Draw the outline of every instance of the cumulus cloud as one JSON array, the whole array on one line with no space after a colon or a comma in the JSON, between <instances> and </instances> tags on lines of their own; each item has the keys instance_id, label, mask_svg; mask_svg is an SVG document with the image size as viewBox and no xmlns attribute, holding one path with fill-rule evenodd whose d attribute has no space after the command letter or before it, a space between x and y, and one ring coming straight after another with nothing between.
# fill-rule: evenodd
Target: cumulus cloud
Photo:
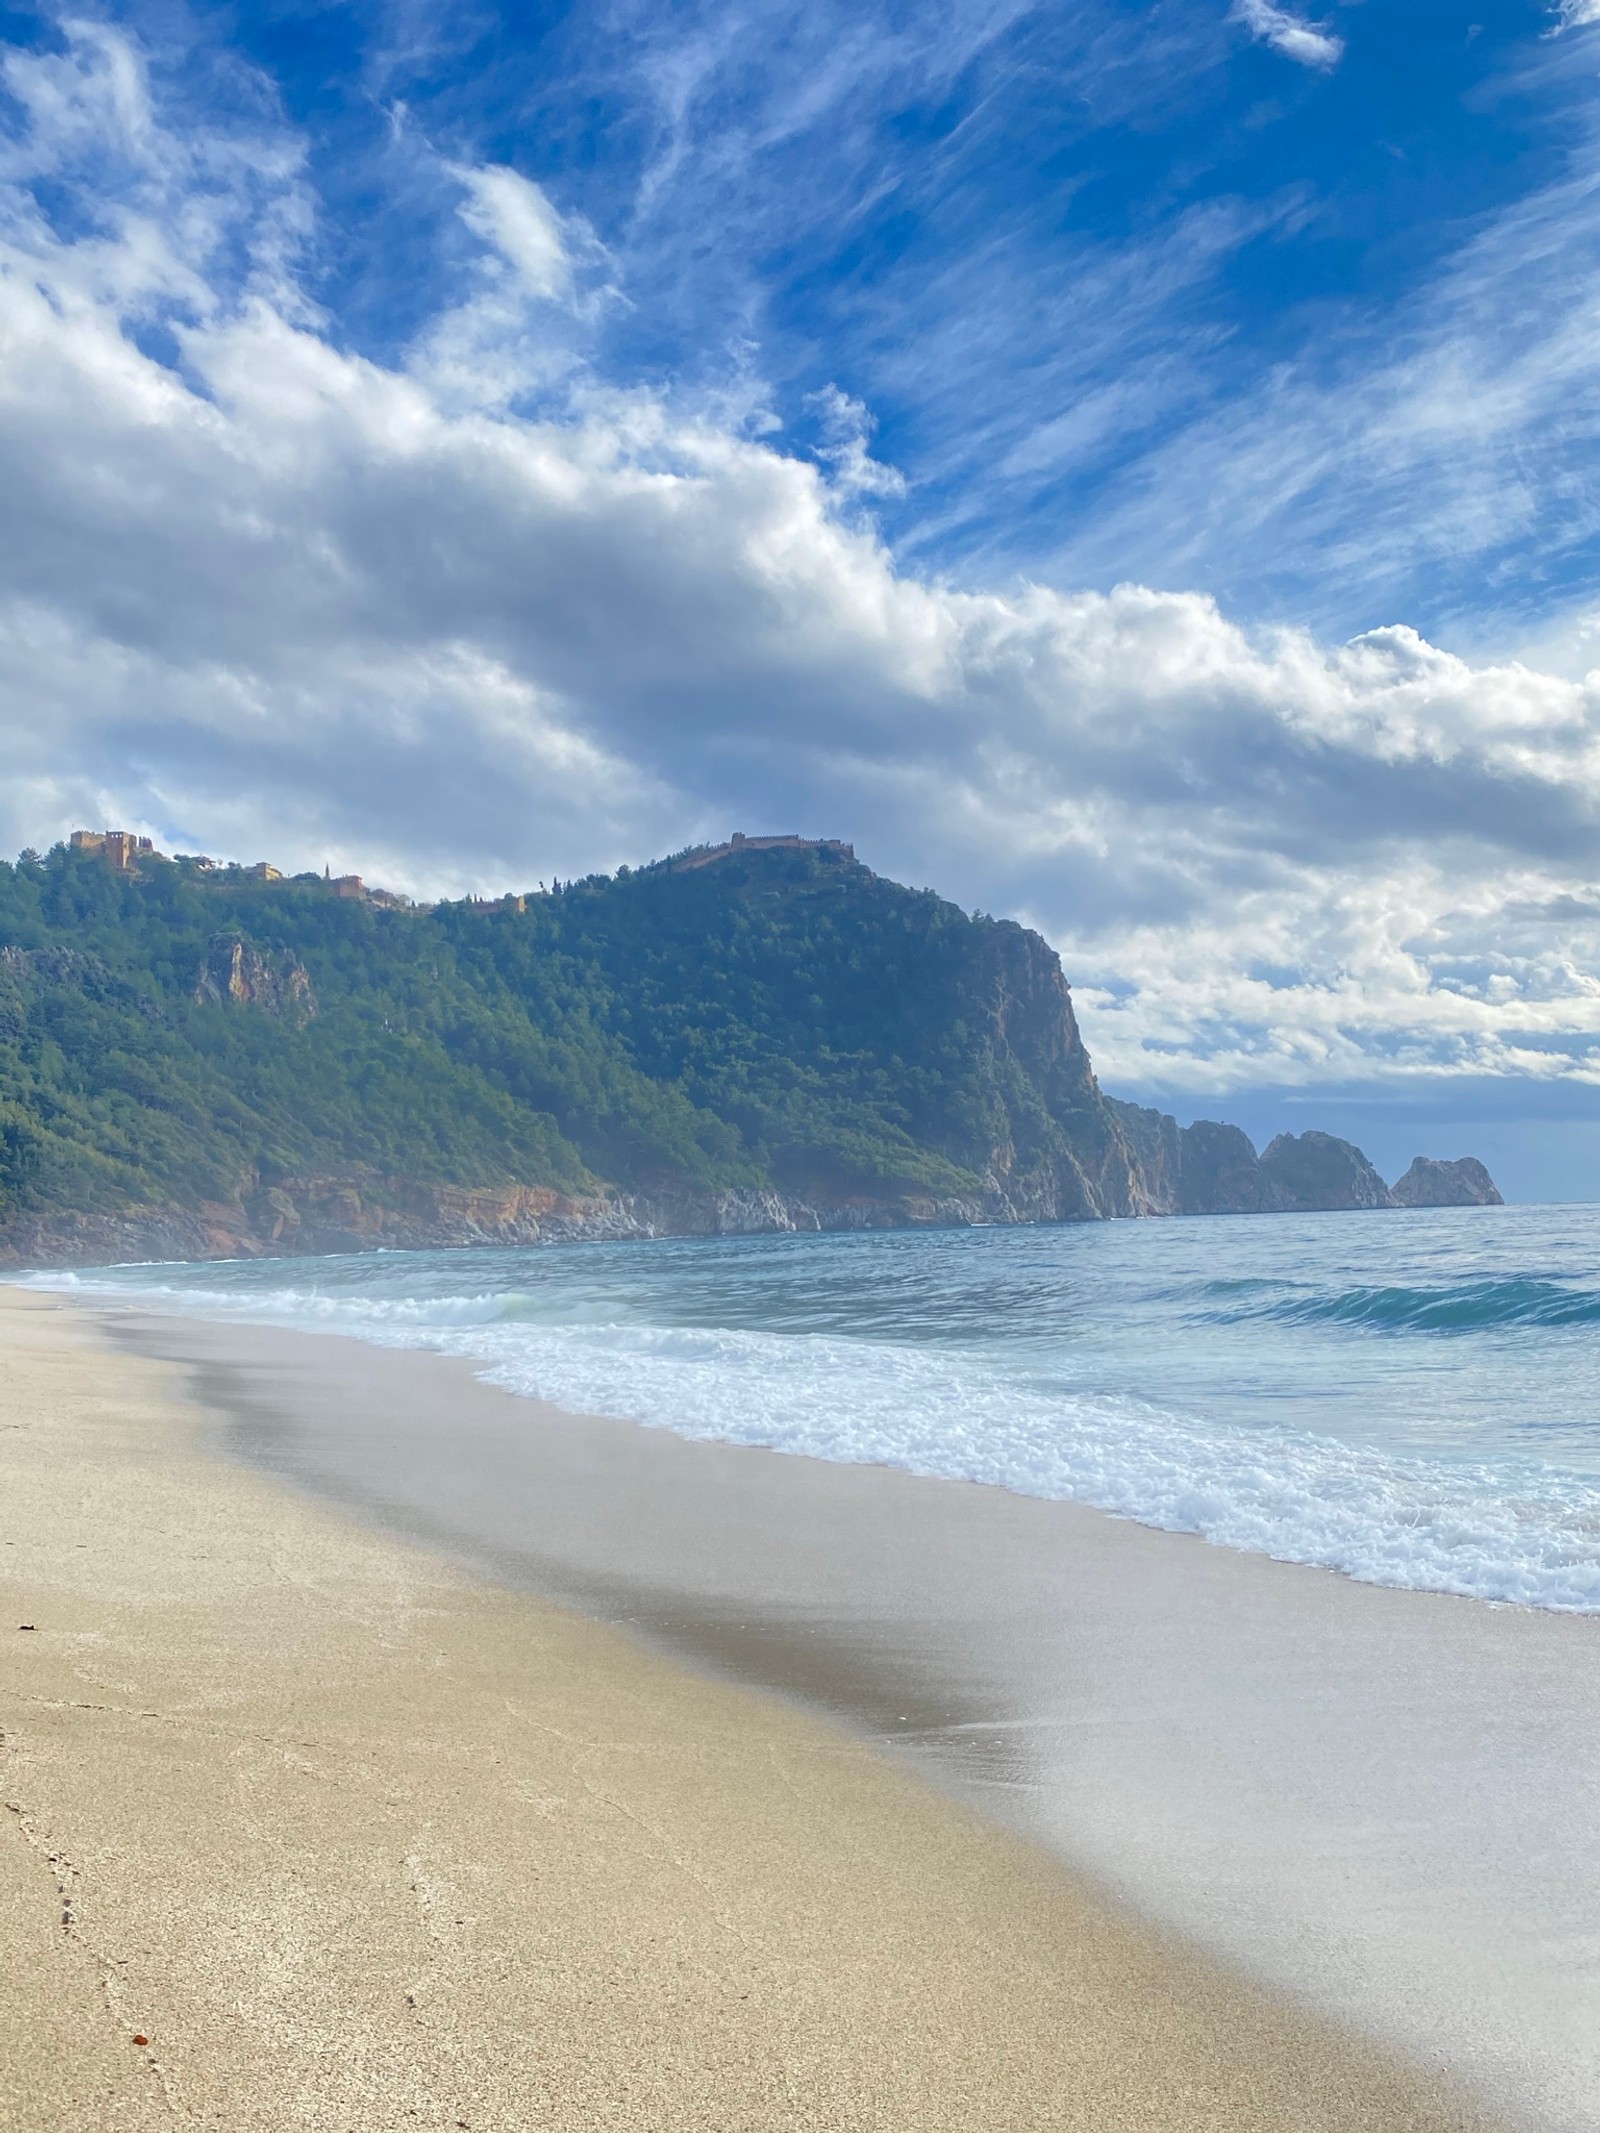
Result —
<instances>
[{"instance_id":1,"label":"cumulus cloud","mask_svg":"<svg viewBox=\"0 0 1600 2133\"><path fill-rule=\"evenodd\" d=\"M1248 29L1252 36L1283 56L1305 66L1326 69L1337 65L1344 52L1343 40L1268 0L1237 0L1231 15Z\"/></svg>"},{"instance_id":2,"label":"cumulus cloud","mask_svg":"<svg viewBox=\"0 0 1600 2133\"><path fill-rule=\"evenodd\" d=\"M43 843L81 822L118 822L181 848L361 870L419 892L501 887L638 858L734 825L844 834L884 870L1034 920L1062 946L1106 1077L1175 1089L1441 1072L1600 1077L1600 682L1457 659L1399 625L1330 646L1299 630L1251 631L1193 592L972 591L904 570L859 507L872 476L865 413L840 396L821 410L832 456L820 460L645 391L609 388L582 365L573 225L509 173L441 174L466 201L486 277L447 305L406 359L383 365L341 344L293 278L294 246L313 225L296 156L173 147L124 43L95 30L58 61L8 76L25 118L0 187L0 844ZM478 329L496 261L518 281L516 331ZM114 194L101 183L109 139L123 175ZM515 390L526 341L538 390Z\"/></svg>"}]
</instances>

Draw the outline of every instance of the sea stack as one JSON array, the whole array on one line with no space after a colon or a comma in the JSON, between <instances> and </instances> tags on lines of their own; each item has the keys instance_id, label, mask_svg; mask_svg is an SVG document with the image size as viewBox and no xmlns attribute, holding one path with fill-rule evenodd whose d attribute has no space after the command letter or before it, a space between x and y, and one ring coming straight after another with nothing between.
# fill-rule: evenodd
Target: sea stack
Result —
<instances>
[{"instance_id":1,"label":"sea stack","mask_svg":"<svg viewBox=\"0 0 1600 2133\"><path fill-rule=\"evenodd\" d=\"M1447 1161L1418 1156L1391 1189L1391 1198L1396 1205L1415 1208L1434 1207L1490 1206L1503 1204L1502 1196L1483 1163L1472 1156Z\"/></svg>"},{"instance_id":2,"label":"sea stack","mask_svg":"<svg viewBox=\"0 0 1600 2133\"><path fill-rule=\"evenodd\" d=\"M1375 1208L1394 1205L1385 1183L1364 1153L1352 1143L1325 1132L1309 1130L1299 1135L1279 1134L1261 1154L1260 1165L1281 1209L1292 1211Z\"/></svg>"}]
</instances>

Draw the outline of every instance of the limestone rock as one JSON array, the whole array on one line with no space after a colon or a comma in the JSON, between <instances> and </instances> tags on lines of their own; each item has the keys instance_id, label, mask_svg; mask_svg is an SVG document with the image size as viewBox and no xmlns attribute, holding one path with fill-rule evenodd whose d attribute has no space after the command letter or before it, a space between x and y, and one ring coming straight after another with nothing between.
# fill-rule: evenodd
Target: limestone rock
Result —
<instances>
[{"instance_id":1,"label":"limestone rock","mask_svg":"<svg viewBox=\"0 0 1600 2133\"><path fill-rule=\"evenodd\" d=\"M1447 1207L1503 1204L1502 1196L1482 1162L1469 1156L1453 1160L1439 1160L1418 1156L1391 1189L1392 1201L1403 1207Z\"/></svg>"},{"instance_id":2,"label":"limestone rock","mask_svg":"<svg viewBox=\"0 0 1600 2133\"><path fill-rule=\"evenodd\" d=\"M1246 1133L1239 1127L1211 1120L1197 1120L1180 1134L1179 1211L1186 1214L1270 1212L1285 1204Z\"/></svg>"},{"instance_id":3,"label":"limestone rock","mask_svg":"<svg viewBox=\"0 0 1600 2133\"><path fill-rule=\"evenodd\" d=\"M1114 1120L1120 1140L1126 1150L1130 1171L1129 1214L1162 1216L1181 1212L1182 1131L1173 1116L1108 1095L1101 1099Z\"/></svg>"},{"instance_id":4,"label":"limestone rock","mask_svg":"<svg viewBox=\"0 0 1600 2133\"><path fill-rule=\"evenodd\" d=\"M1262 1174L1276 1195L1276 1205L1287 1211L1342 1210L1389 1207L1395 1204L1382 1178L1361 1150L1348 1141L1315 1129L1299 1135L1279 1134L1259 1158Z\"/></svg>"},{"instance_id":5,"label":"limestone rock","mask_svg":"<svg viewBox=\"0 0 1600 2133\"><path fill-rule=\"evenodd\" d=\"M319 1009L309 975L297 956L286 949L269 961L242 933L220 933L213 936L202 959L192 996L197 1004L224 1004L253 1007L300 1027L315 1017Z\"/></svg>"}]
</instances>

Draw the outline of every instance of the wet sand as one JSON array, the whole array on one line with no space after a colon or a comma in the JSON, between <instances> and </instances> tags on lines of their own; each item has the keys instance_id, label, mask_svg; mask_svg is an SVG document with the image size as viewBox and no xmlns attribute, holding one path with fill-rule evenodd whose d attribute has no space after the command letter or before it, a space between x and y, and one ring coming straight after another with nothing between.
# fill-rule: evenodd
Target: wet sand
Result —
<instances>
[{"instance_id":1,"label":"wet sand","mask_svg":"<svg viewBox=\"0 0 1600 2133\"><path fill-rule=\"evenodd\" d=\"M0 1961L0 2124L19 2129L217 2127L377 2133L386 2128L919 2129L1443 2129L1473 2122L1446 2090L1140 1925L1080 1878L798 1709L676 1665L615 1629L490 1583L216 1457L182 1371L125 1353L87 1319L39 1298L0 1295L5 1487L0 1538Z\"/></svg>"}]
</instances>

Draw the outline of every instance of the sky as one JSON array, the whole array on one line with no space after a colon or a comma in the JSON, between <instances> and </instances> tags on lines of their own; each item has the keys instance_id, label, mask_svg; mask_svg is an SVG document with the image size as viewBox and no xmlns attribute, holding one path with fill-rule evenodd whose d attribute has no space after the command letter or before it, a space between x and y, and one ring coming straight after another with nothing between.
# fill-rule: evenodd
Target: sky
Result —
<instances>
[{"instance_id":1,"label":"sky","mask_svg":"<svg viewBox=\"0 0 1600 2133\"><path fill-rule=\"evenodd\" d=\"M1516 1198L1600 1197L1600 0L1327 0L1314 15L1270 0L795 0L608 0L548 7L412 0L213 6L151 3L45 12L0 6L0 851L46 846L77 825L130 827L173 849L358 872L419 895L485 893L637 862L735 828L847 837L878 871L1037 926L1060 950L1101 1080L1116 1092L1268 1133L1318 1124L1358 1139L1391 1175L1416 1154L1480 1153Z\"/></svg>"}]
</instances>

